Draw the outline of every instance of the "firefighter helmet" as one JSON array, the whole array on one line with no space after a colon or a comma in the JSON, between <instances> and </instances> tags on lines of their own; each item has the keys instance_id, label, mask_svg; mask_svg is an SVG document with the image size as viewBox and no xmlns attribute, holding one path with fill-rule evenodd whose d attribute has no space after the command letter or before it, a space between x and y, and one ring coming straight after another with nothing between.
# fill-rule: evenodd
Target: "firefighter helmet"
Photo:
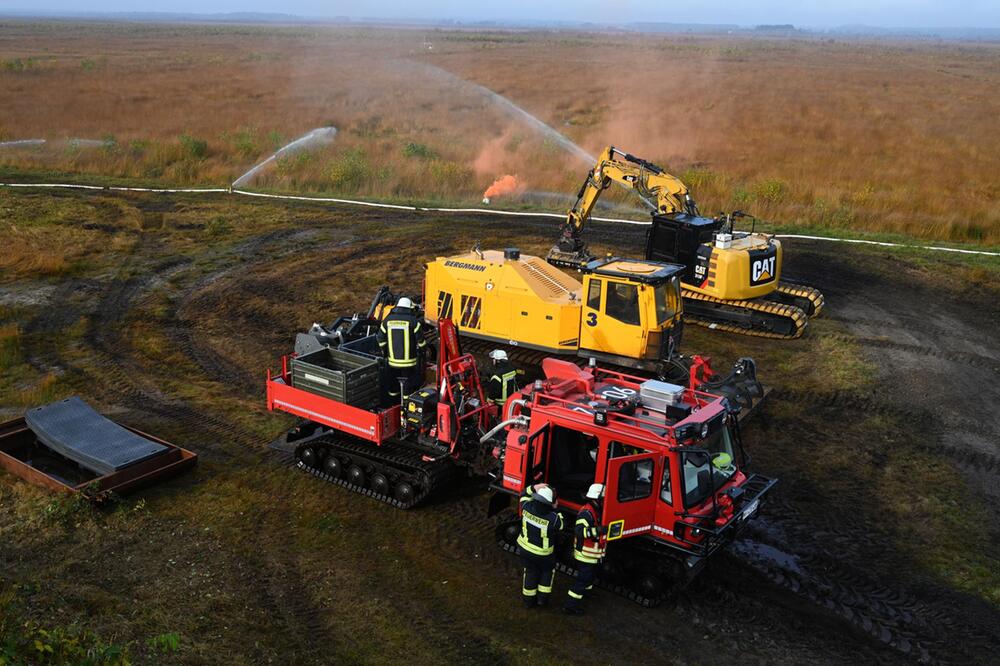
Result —
<instances>
[{"instance_id":1,"label":"firefighter helmet","mask_svg":"<svg viewBox=\"0 0 1000 666\"><path fill-rule=\"evenodd\" d=\"M586 494L586 498L592 500L596 500L601 498L604 496L605 488L603 484L594 483L590 486Z\"/></svg>"},{"instance_id":2,"label":"firefighter helmet","mask_svg":"<svg viewBox=\"0 0 1000 666\"><path fill-rule=\"evenodd\" d=\"M540 501L551 506L555 506L556 502L556 494L553 488L546 484L539 484L533 487L532 498Z\"/></svg>"},{"instance_id":3,"label":"firefighter helmet","mask_svg":"<svg viewBox=\"0 0 1000 666\"><path fill-rule=\"evenodd\" d=\"M401 297L397 303L397 307L406 308L413 308L413 303L411 299L407 297Z\"/></svg>"},{"instance_id":4,"label":"firefighter helmet","mask_svg":"<svg viewBox=\"0 0 1000 666\"><path fill-rule=\"evenodd\" d=\"M500 349L495 349L489 353L489 358L495 361L504 361L508 360L508 356L506 352Z\"/></svg>"}]
</instances>

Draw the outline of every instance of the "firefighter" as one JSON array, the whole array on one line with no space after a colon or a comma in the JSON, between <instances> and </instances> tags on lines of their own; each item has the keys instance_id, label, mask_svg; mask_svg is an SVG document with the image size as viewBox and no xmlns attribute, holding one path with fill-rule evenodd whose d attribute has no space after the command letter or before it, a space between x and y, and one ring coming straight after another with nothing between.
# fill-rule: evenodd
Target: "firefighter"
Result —
<instances>
[{"instance_id":1,"label":"firefighter","mask_svg":"<svg viewBox=\"0 0 1000 666\"><path fill-rule=\"evenodd\" d=\"M497 349L490 352L489 356L493 361L493 366L488 388L488 399L501 408L505 405L508 397L518 390L516 371L509 361L505 351Z\"/></svg>"},{"instance_id":2,"label":"firefighter","mask_svg":"<svg viewBox=\"0 0 1000 666\"><path fill-rule=\"evenodd\" d=\"M556 561L555 550L555 540L563 525L562 515L556 509L557 501L554 489L545 484L539 484L528 488L526 494L520 498L521 515L521 533L517 540L519 554L523 567L522 599L525 607L529 609L536 606L546 607L551 593Z\"/></svg>"},{"instance_id":3,"label":"firefighter","mask_svg":"<svg viewBox=\"0 0 1000 666\"><path fill-rule=\"evenodd\" d=\"M419 388L423 381L423 366L421 362L426 341L422 328L422 323L415 311L412 301L406 297L401 297L396 305L382 321L377 334L378 344L389 365L390 377L388 392L391 398L400 399L400 380L404 379L403 388L404 396Z\"/></svg>"},{"instance_id":4,"label":"firefighter","mask_svg":"<svg viewBox=\"0 0 1000 666\"><path fill-rule=\"evenodd\" d=\"M605 552L605 545L602 538L606 533L606 528L600 524L604 492L604 484L592 484L586 495L588 502L579 511L575 524L574 557L577 573L570 587L563 611L569 614L578 615L585 613L581 600L592 590L597 571Z\"/></svg>"}]
</instances>

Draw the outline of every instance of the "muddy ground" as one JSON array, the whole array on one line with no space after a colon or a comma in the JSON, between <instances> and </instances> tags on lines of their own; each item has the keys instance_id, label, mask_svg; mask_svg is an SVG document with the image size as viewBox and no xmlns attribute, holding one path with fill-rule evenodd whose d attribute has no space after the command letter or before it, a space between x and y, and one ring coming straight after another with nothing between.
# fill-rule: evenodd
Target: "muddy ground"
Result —
<instances>
[{"instance_id":1,"label":"muddy ground","mask_svg":"<svg viewBox=\"0 0 1000 666\"><path fill-rule=\"evenodd\" d=\"M773 342L689 329L684 345L727 365L740 355L753 355L774 394L763 416L744 430L754 469L781 478L774 498L753 528L692 585L652 611L604 592L583 619L521 610L517 564L495 546L486 496L474 482L417 510L403 513L303 475L265 445L292 422L263 410L262 374L312 321L363 308L378 284L417 284L423 261L474 243L543 252L556 227L547 221L446 216L218 200L63 193L5 193L1 202L10 223L85 227L90 250L60 274L37 274L27 265L0 279L0 324L17 326L18 340L6 357L0 416L13 417L34 402L78 393L117 419L195 450L201 457L196 471L97 511L57 501L8 475L0 475L0 578L10 614L50 625L81 625L128 649L139 663L379 663L390 660L505 663L595 661L602 662L990 663L1000 648L1000 571L997 558L1000 451L997 265L951 257L796 240L786 243L786 272L824 291L829 308L800 341ZM642 232L596 226L593 244L637 253ZM181 636L178 652L164 658L148 642L166 631Z\"/></svg>"}]
</instances>

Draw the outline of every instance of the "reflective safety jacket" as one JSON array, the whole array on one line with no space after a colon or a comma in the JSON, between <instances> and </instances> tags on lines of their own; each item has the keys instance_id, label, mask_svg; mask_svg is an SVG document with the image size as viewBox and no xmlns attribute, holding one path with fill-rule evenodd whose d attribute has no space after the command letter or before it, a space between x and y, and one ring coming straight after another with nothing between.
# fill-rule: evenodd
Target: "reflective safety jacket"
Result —
<instances>
[{"instance_id":1,"label":"reflective safety jacket","mask_svg":"<svg viewBox=\"0 0 1000 666\"><path fill-rule=\"evenodd\" d=\"M540 556L548 556L554 554L555 539L557 534L563 527L563 519L561 514L554 508L545 503L533 498L529 489L528 494L520 499L522 516L521 523L521 533L517 540L518 545L528 553Z\"/></svg>"},{"instance_id":2,"label":"reflective safety jacket","mask_svg":"<svg viewBox=\"0 0 1000 666\"><path fill-rule=\"evenodd\" d=\"M588 503L580 509L575 524L574 558L579 561L594 564L599 563L605 554L605 544L601 538L600 530L599 509L592 503Z\"/></svg>"},{"instance_id":3,"label":"reflective safety jacket","mask_svg":"<svg viewBox=\"0 0 1000 666\"><path fill-rule=\"evenodd\" d=\"M488 388L488 398L495 404L502 406L506 403L508 397L518 390L516 379L517 375L516 371L510 363L505 360L495 364L493 368L493 372L490 378Z\"/></svg>"},{"instance_id":4,"label":"reflective safety jacket","mask_svg":"<svg viewBox=\"0 0 1000 666\"><path fill-rule=\"evenodd\" d=\"M403 308L396 306L383 320L377 334L377 338L381 351L385 356L390 367L397 368L411 368L417 366L419 351L425 347L426 343L422 330L422 323L410 308Z\"/></svg>"}]
</instances>

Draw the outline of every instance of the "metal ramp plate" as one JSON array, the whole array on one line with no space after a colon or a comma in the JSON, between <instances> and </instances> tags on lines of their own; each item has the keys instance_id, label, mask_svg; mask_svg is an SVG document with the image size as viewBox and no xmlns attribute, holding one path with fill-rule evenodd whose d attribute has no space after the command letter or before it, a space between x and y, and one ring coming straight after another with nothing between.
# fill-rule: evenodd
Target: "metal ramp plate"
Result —
<instances>
[{"instance_id":1,"label":"metal ramp plate","mask_svg":"<svg viewBox=\"0 0 1000 666\"><path fill-rule=\"evenodd\" d=\"M80 465L101 475L109 474L167 451L167 447L137 435L102 416L80 398L75 396L58 402L29 410L25 415L26 423L43 444Z\"/></svg>"}]
</instances>

